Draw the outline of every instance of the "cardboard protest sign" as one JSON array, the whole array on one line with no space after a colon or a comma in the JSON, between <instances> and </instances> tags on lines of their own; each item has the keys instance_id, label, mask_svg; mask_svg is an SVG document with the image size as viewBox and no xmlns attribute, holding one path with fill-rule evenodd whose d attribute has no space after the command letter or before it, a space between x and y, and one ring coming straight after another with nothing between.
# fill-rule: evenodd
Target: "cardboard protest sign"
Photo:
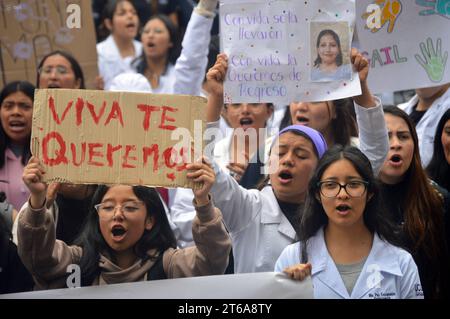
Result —
<instances>
[{"instance_id":1,"label":"cardboard protest sign","mask_svg":"<svg viewBox=\"0 0 450 319\"><path fill-rule=\"evenodd\" d=\"M57 181L81 184L85 183L126 184L174 187L178 186L187 187L186 176L186 164L191 162L193 140L198 151L201 155L206 99L199 97L176 95L158 95L139 93L52 89L36 90L33 113L32 154L40 158L47 171L45 175L46 181Z\"/></svg>"},{"instance_id":2,"label":"cardboard protest sign","mask_svg":"<svg viewBox=\"0 0 450 319\"><path fill-rule=\"evenodd\" d=\"M371 90L376 93L389 92L407 89L435 86L450 82L450 69L448 56L450 51L450 1L428 1L396 0L392 1L366 0L357 1L357 35L359 46L370 61L371 68L368 80Z\"/></svg>"},{"instance_id":3,"label":"cardboard protest sign","mask_svg":"<svg viewBox=\"0 0 450 319\"><path fill-rule=\"evenodd\" d=\"M56 50L63 50L71 53L81 65L84 75L87 88L94 88L95 77L98 73L96 46L96 39L91 6L91 1L79 0L2 0L0 4L0 87L14 80L26 80L36 85L37 71L37 66L45 55Z\"/></svg>"},{"instance_id":4,"label":"cardboard protest sign","mask_svg":"<svg viewBox=\"0 0 450 319\"><path fill-rule=\"evenodd\" d=\"M224 86L224 98L226 103L252 103L269 102L287 104L293 101L315 101L330 100L359 95L361 91L358 74L351 69L350 54L355 16L355 0L324 0L308 1L286 0L281 1L251 0L221 0L220 13L221 35L223 51L228 55L229 68ZM319 50L324 36L331 37L334 43L333 52L325 54Z\"/></svg>"}]
</instances>

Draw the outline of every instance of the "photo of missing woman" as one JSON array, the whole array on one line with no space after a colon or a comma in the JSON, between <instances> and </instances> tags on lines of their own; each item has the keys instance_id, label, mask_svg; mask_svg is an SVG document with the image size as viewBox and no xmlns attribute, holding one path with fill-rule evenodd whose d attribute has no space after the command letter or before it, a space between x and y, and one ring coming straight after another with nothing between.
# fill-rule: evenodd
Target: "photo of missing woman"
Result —
<instances>
[{"instance_id":1,"label":"photo of missing woman","mask_svg":"<svg viewBox=\"0 0 450 319\"><path fill-rule=\"evenodd\" d=\"M350 30L347 22L310 22L310 29L311 59L311 75L310 80L313 82L325 82L343 80L351 80L352 76L352 70L350 60Z\"/></svg>"}]
</instances>

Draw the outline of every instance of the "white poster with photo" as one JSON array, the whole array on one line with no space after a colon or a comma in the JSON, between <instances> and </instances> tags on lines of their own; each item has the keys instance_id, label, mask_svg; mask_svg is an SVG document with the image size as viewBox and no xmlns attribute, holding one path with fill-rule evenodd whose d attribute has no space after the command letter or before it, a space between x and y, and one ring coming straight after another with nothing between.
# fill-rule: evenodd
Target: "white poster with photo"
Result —
<instances>
[{"instance_id":1,"label":"white poster with photo","mask_svg":"<svg viewBox=\"0 0 450 319\"><path fill-rule=\"evenodd\" d=\"M355 15L355 0L317 0L313 1L281 0L270 1L264 0L221 0L220 17L222 49L228 56L229 67L224 86L224 95L225 103L253 103L270 102L280 104L287 104L293 101L320 101L337 99L361 94L358 74L352 70L350 59L351 41L353 34Z\"/></svg>"},{"instance_id":2,"label":"white poster with photo","mask_svg":"<svg viewBox=\"0 0 450 319\"><path fill-rule=\"evenodd\" d=\"M450 69L448 56L450 51L450 0L437 0L433 1L421 0L396 0L392 1L368 0L358 0L357 5L356 16L358 45L370 61L371 68L369 74L368 82L371 89L374 93L379 93L434 86L450 82Z\"/></svg>"}]
</instances>

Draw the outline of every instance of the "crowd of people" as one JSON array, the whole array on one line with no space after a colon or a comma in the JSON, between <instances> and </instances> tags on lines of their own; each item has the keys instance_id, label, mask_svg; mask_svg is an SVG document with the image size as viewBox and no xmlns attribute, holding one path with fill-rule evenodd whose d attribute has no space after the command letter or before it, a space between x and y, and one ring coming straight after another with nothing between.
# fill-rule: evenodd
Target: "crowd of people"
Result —
<instances>
[{"instance_id":1,"label":"crowd of people","mask_svg":"<svg viewBox=\"0 0 450 319\"><path fill-rule=\"evenodd\" d=\"M315 298L385 298L442 299L450 296L450 83L418 89L410 100L398 105L386 105L370 91L368 60L355 48L350 49L350 62L344 71L340 40L333 30L324 30L317 39L316 73L335 81L333 72L358 72L362 94L344 99L312 102L292 101L288 106L269 103L224 104L224 83L228 68L228 57L217 49L215 32L219 0L179 1L96 0L93 6L98 42L97 46L99 75L96 81L96 89L205 96L208 100L206 112L208 126L222 130L223 139L215 141L213 155L187 165L187 178L192 181L192 189L180 188L170 189L123 185L80 185L42 182L45 171L40 159L30 153L34 88L86 89L83 69L70 53L58 50L44 56L36 71L36 83L17 81L8 83L0 91L0 294L66 287L67 267L72 264L80 265L82 286L87 286L230 273L283 272L296 281L312 276ZM239 143L242 131L264 130L264 135ZM381 274L377 283L367 279L375 270Z\"/></svg>"}]
</instances>

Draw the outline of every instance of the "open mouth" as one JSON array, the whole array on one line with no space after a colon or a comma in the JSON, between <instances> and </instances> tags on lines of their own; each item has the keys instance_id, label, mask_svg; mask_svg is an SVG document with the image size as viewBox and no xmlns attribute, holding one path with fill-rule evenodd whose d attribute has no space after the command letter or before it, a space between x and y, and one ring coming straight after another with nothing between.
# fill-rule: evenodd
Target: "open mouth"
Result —
<instances>
[{"instance_id":1,"label":"open mouth","mask_svg":"<svg viewBox=\"0 0 450 319\"><path fill-rule=\"evenodd\" d=\"M152 48L156 47L155 46L155 44L153 42L149 42L147 45L147 47Z\"/></svg>"},{"instance_id":2,"label":"open mouth","mask_svg":"<svg viewBox=\"0 0 450 319\"><path fill-rule=\"evenodd\" d=\"M126 28L131 29L133 29L137 26L133 23L128 23L126 26Z\"/></svg>"},{"instance_id":3,"label":"open mouth","mask_svg":"<svg viewBox=\"0 0 450 319\"><path fill-rule=\"evenodd\" d=\"M343 214L347 214L349 211L351 207L345 204L341 204L337 206L336 209L339 213Z\"/></svg>"},{"instance_id":4,"label":"open mouth","mask_svg":"<svg viewBox=\"0 0 450 319\"><path fill-rule=\"evenodd\" d=\"M306 117L302 116L297 116L296 118L297 124L303 125L307 125L309 121L310 120Z\"/></svg>"},{"instance_id":5,"label":"open mouth","mask_svg":"<svg viewBox=\"0 0 450 319\"><path fill-rule=\"evenodd\" d=\"M396 167L402 166L401 165L403 161L401 156L397 154L394 154L394 155L390 157L389 162L390 165Z\"/></svg>"},{"instance_id":6,"label":"open mouth","mask_svg":"<svg viewBox=\"0 0 450 319\"><path fill-rule=\"evenodd\" d=\"M288 183L293 179L293 175L288 171L283 171L279 173L279 178L281 183L284 184Z\"/></svg>"},{"instance_id":7,"label":"open mouth","mask_svg":"<svg viewBox=\"0 0 450 319\"><path fill-rule=\"evenodd\" d=\"M350 209L350 206L343 204L336 207L336 209L340 211L345 211Z\"/></svg>"},{"instance_id":8,"label":"open mouth","mask_svg":"<svg viewBox=\"0 0 450 319\"><path fill-rule=\"evenodd\" d=\"M26 126L25 123L18 121L13 121L9 122L9 127L11 130L12 131L22 131L25 127Z\"/></svg>"},{"instance_id":9,"label":"open mouth","mask_svg":"<svg viewBox=\"0 0 450 319\"><path fill-rule=\"evenodd\" d=\"M249 126L253 124L253 120L249 118L242 118L240 121L240 125L243 126Z\"/></svg>"},{"instance_id":10,"label":"open mouth","mask_svg":"<svg viewBox=\"0 0 450 319\"><path fill-rule=\"evenodd\" d=\"M398 155L393 155L390 160L395 163L399 163L401 161L401 157Z\"/></svg>"},{"instance_id":11,"label":"open mouth","mask_svg":"<svg viewBox=\"0 0 450 319\"><path fill-rule=\"evenodd\" d=\"M9 121L9 126L14 127L24 127L25 125L25 123L18 121L11 121L10 123Z\"/></svg>"},{"instance_id":12,"label":"open mouth","mask_svg":"<svg viewBox=\"0 0 450 319\"><path fill-rule=\"evenodd\" d=\"M127 231L126 230L123 226L119 225L117 225L113 227L111 231L114 239L120 239L125 235Z\"/></svg>"}]
</instances>

